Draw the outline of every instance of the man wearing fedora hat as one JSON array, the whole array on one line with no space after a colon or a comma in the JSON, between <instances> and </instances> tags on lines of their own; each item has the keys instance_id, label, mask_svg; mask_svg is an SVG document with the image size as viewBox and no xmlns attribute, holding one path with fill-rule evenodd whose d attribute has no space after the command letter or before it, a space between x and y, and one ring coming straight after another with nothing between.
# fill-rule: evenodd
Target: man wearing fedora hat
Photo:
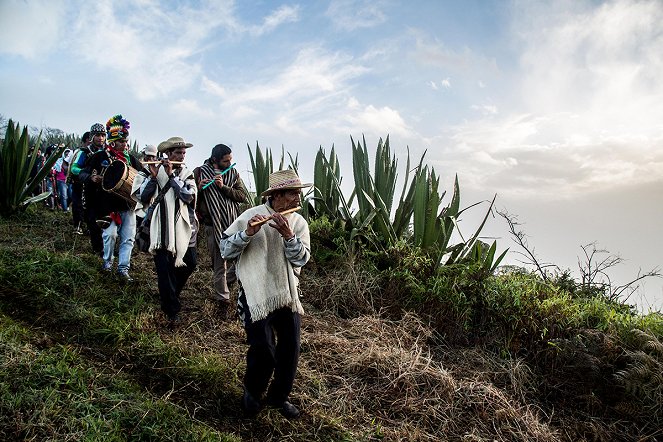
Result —
<instances>
[{"instance_id":1,"label":"man wearing fedora hat","mask_svg":"<svg viewBox=\"0 0 663 442\"><path fill-rule=\"evenodd\" d=\"M301 267L308 262L310 255L310 238L308 224L302 216L294 212L299 206L301 189L312 185L302 184L294 169L276 171L269 176L269 188L261 195L268 198L265 204L249 209L242 213L224 233L220 251L224 259L237 259L236 272L239 285L238 312L246 331L249 348L247 352L242 406L247 414L254 415L259 412L263 394L267 392L265 401L269 406L277 408L287 418L296 418L301 413L289 400L297 368L300 348L300 329L303 310L299 295L299 275Z\"/></svg>"},{"instance_id":2,"label":"man wearing fedora hat","mask_svg":"<svg viewBox=\"0 0 663 442\"><path fill-rule=\"evenodd\" d=\"M184 163L186 152L192 145L180 137L172 137L158 145L157 151L167 156L157 164L149 164L150 175L140 187L139 200L145 206L155 203L150 224L150 243L149 252L153 254L157 276L161 308L168 320L168 326L172 329L177 325L181 308L180 295L185 283L197 266L196 244L198 224L194 209L197 190L193 174Z\"/></svg>"},{"instance_id":3,"label":"man wearing fedora hat","mask_svg":"<svg viewBox=\"0 0 663 442\"><path fill-rule=\"evenodd\" d=\"M103 251L103 260L102 271L111 272L113 267L115 244L119 238L118 262L117 275L128 283L134 281L129 274L131 255L135 239L136 223L133 205L117 194L105 191L102 187L103 174L113 161L119 161L136 170L141 169L141 163L127 150L130 123L119 114L110 118L106 124L106 146L92 155L86 162L85 167L80 175L84 178L85 186L90 188L89 199L85 201L90 204L98 224L102 228Z\"/></svg>"}]
</instances>

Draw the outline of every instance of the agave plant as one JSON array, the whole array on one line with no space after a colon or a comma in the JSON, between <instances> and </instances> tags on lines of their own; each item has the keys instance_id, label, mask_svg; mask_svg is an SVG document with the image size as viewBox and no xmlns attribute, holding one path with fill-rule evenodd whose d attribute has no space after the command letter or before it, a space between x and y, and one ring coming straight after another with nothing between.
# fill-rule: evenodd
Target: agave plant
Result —
<instances>
[{"instance_id":1,"label":"agave plant","mask_svg":"<svg viewBox=\"0 0 663 442\"><path fill-rule=\"evenodd\" d=\"M314 201L314 210L316 216L327 215L329 219L344 218L343 214L338 213L341 207L341 202L343 195L340 187L342 180L339 162L333 145L328 159L326 158L324 150L321 146L316 156L314 166L314 193L312 198Z\"/></svg>"},{"instance_id":2,"label":"agave plant","mask_svg":"<svg viewBox=\"0 0 663 442\"><path fill-rule=\"evenodd\" d=\"M254 204L258 205L262 203L261 193L265 191L269 186L269 175L274 171L272 154L269 148L265 149L265 154L264 156L257 142L255 157L249 145L247 144L251 163L255 189ZM284 160L284 155L282 150L281 161L279 170L283 168Z\"/></svg>"},{"instance_id":3,"label":"agave plant","mask_svg":"<svg viewBox=\"0 0 663 442\"><path fill-rule=\"evenodd\" d=\"M31 195L32 191L47 175L62 152L63 148L53 150L50 155L38 169L34 176L30 176L39 156L39 149L41 138L41 133L35 143L31 145L27 125L21 130L19 124L14 125L11 118L8 123L3 143L0 152L0 215L7 216L25 209L28 205L42 200L48 197L51 192L47 191L33 197Z\"/></svg>"},{"instance_id":4,"label":"agave plant","mask_svg":"<svg viewBox=\"0 0 663 442\"><path fill-rule=\"evenodd\" d=\"M410 170L410 157L408 148L406 171L403 187L395 211L393 206L397 173L397 162L389 147L389 136L384 143L379 139L373 174L370 169L370 162L365 140L356 144L352 138L354 189L348 202L344 197L340 187L341 177L339 165L333 148L328 159L322 149L318 152L315 165L315 200L316 214L325 214L335 222L342 222L350 233L351 238L362 237L379 248L392 245L401 240L412 241L414 245L433 254L437 254L437 261L440 265L474 260L491 269L497 265L506 252L494 260L495 244L491 247L485 246L478 239L493 206L494 198L480 226L466 242L458 226L458 218L465 211L480 203L475 203L464 209L460 210L460 192L457 175L454 182L454 190L450 203L445 207L441 206L446 193L439 190L440 179L433 168L423 165L425 151L416 167ZM450 245L451 238L456 231L461 238L461 243ZM350 206L356 196L358 209L356 213L352 213ZM415 175L410 179L412 171Z\"/></svg>"}]
</instances>

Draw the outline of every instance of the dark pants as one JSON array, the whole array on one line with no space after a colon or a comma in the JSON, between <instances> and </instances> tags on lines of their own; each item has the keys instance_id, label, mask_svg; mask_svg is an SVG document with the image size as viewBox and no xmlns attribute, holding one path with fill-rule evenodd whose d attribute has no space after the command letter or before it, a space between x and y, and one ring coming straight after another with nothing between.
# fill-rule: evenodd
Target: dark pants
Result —
<instances>
[{"instance_id":1,"label":"dark pants","mask_svg":"<svg viewBox=\"0 0 663 442\"><path fill-rule=\"evenodd\" d=\"M170 252L164 249L157 250L154 259L157 276L161 307L162 311L171 319L175 318L181 309L180 294L187 280L196 268L197 262L197 253L195 247L189 247L183 259L186 265L185 267L175 267L175 256Z\"/></svg>"},{"instance_id":2,"label":"dark pants","mask_svg":"<svg viewBox=\"0 0 663 442\"><path fill-rule=\"evenodd\" d=\"M83 190L83 184L76 180L72 184L72 196L71 200L72 214L74 228L80 228L84 218L83 207L83 198L82 194Z\"/></svg>"},{"instance_id":3,"label":"dark pants","mask_svg":"<svg viewBox=\"0 0 663 442\"><path fill-rule=\"evenodd\" d=\"M92 205L88 196L86 194L85 220L88 227L88 231L90 236L91 245L92 249L95 254L103 254L103 243L101 227L96 223L97 217L96 211Z\"/></svg>"},{"instance_id":4,"label":"dark pants","mask_svg":"<svg viewBox=\"0 0 663 442\"><path fill-rule=\"evenodd\" d=\"M299 313L293 312L288 306L270 313L265 319L251 323L245 327L249 347L246 360L247 365L244 380L244 385L247 390L255 399L259 400L267 389L272 373L275 377L269 386L267 397L268 402L275 404L280 404L287 400L293 386L300 352L300 335L301 319Z\"/></svg>"}]
</instances>

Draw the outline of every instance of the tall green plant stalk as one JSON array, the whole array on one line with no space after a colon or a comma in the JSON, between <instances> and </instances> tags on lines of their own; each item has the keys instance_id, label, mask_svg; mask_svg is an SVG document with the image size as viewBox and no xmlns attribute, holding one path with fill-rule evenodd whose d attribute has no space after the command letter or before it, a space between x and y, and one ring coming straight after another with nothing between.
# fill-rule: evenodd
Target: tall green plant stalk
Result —
<instances>
[{"instance_id":1,"label":"tall green plant stalk","mask_svg":"<svg viewBox=\"0 0 663 442\"><path fill-rule=\"evenodd\" d=\"M273 171L273 163L271 151L270 149L266 149L264 156L258 144L256 141L255 157L249 145L247 145L251 163L255 188L254 205L258 205L262 203L261 193L265 191L269 186L269 176Z\"/></svg>"},{"instance_id":2,"label":"tall green plant stalk","mask_svg":"<svg viewBox=\"0 0 663 442\"><path fill-rule=\"evenodd\" d=\"M37 138L37 142L31 146L29 142L30 138L27 125L21 130L18 122L15 127L11 118L8 123L7 128L0 152L0 215L5 217L24 209L30 204L43 200L50 195L50 190L33 197L30 196L32 192L42 181L49 172L65 148L54 149L43 165L37 169L36 173L31 179L30 175L37 161L41 135Z\"/></svg>"},{"instance_id":3,"label":"tall green plant stalk","mask_svg":"<svg viewBox=\"0 0 663 442\"><path fill-rule=\"evenodd\" d=\"M328 159L326 158L324 150L321 146L316 156L314 166L314 192L313 196L315 212L316 216L326 215L331 219L337 218L337 211L341 203L342 193L340 187L342 180L340 167L338 159L336 155L334 146L332 145L331 151Z\"/></svg>"}]
</instances>

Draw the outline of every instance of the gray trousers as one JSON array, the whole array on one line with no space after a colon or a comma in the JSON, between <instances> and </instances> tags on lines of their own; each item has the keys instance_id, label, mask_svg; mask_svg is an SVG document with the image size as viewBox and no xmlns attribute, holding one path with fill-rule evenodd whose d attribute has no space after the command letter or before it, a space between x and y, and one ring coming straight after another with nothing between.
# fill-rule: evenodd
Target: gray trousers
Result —
<instances>
[{"instance_id":1,"label":"gray trousers","mask_svg":"<svg viewBox=\"0 0 663 442\"><path fill-rule=\"evenodd\" d=\"M207 245L210 253L213 269L213 276L214 298L220 300L230 301L230 293L228 285L236 282L235 267L234 262L228 262L222 258L219 245L215 240L214 229L213 225L205 225L205 231L207 239Z\"/></svg>"}]
</instances>

